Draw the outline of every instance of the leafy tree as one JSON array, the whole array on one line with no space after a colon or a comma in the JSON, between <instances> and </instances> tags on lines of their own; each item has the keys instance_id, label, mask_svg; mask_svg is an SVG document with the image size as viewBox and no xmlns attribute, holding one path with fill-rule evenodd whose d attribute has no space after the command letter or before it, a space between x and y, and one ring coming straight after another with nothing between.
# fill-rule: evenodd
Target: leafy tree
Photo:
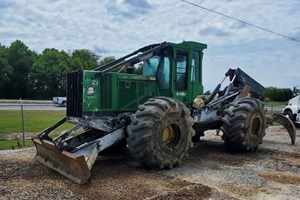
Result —
<instances>
[{"instance_id":1,"label":"leafy tree","mask_svg":"<svg viewBox=\"0 0 300 200\"><path fill-rule=\"evenodd\" d=\"M18 40L12 42L10 46L8 47L7 52L7 59L8 63L11 67L12 71L8 77L9 78L8 82L4 85L4 97L13 98L27 98L31 96L32 95L31 90L29 86L29 74L31 70L31 68L37 55L37 54L29 49L22 41Z\"/></svg>"},{"instance_id":2,"label":"leafy tree","mask_svg":"<svg viewBox=\"0 0 300 200\"><path fill-rule=\"evenodd\" d=\"M109 63L116 60L115 57L111 56L106 56L108 57L104 57L103 60L102 58L98 64L98 66L101 66Z\"/></svg>"},{"instance_id":3,"label":"leafy tree","mask_svg":"<svg viewBox=\"0 0 300 200\"><path fill-rule=\"evenodd\" d=\"M133 73L136 74L142 75L143 73L143 65L141 64L139 64L135 69Z\"/></svg>"},{"instance_id":4,"label":"leafy tree","mask_svg":"<svg viewBox=\"0 0 300 200\"><path fill-rule=\"evenodd\" d=\"M64 96L66 91L66 76L68 72L78 70L89 69L93 69L115 60L115 58L110 56L102 58L94 52L86 49L75 50L69 54L63 51L59 51L56 49L45 49L40 55L29 49L21 40L17 40L12 42L9 47L2 46L0 42L0 98L10 98L15 99L20 98L33 98L40 99L51 98L54 96Z\"/></svg>"},{"instance_id":5,"label":"leafy tree","mask_svg":"<svg viewBox=\"0 0 300 200\"><path fill-rule=\"evenodd\" d=\"M4 84L8 81L10 76L12 72L12 68L11 67L8 63L7 56L7 50L5 46L2 46L0 43L0 98L3 98L3 89Z\"/></svg>"},{"instance_id":6,"label":"leafy tree","mask_svg":"<svg viewBox=\"0 0 300 200\"><path fill-rule=\"evenodd\" d=\"M294 95L293 91L289 88L284 88L282 89L283 91L283 97L284 97L283 101L287 101L292 98L294 97Z\"/></svg>"},{"instance_id":7,"label":"leafy tree","mask_svg":"<svg viewBox=\"0 0 300 200\"><path fill-rule=\"evenodd\" d=\"M71 56L72 60L71 66L71 70L88 69L93 69L97 67L100 59L100 56L93 52L89 50L83 49L79 49L81 50L77 50L73 51Z\"/></svg>"},{"instance_id":8,"label":"leafy tree","mask_svg":"<svg viewBox=\"0 0 300 200\"><path fill-rule=\"evenodd\" d=\"M65 96L66 86L66 75L69 70L70 72L70 58L67 53L63 51L59 51L53 48L51 49L45 49L33 65L31 76L32 82L32 86L34 90L36 98L50 98L54 96Z\"/></svg>"},{"instance_id":9,"label":"leafy tree","mask_svg":"<svg viewBox=\"0 0 300 200\"><path fill-rule=\"evenodd\" d=\"M293 92L292 90L288 88L284 88L268 87L269 88L265 88L264 95L264 99L267 99L273 101L277 101L281 102L283 101L287 101L293 97Z\"/></svg>"}]
</instances>

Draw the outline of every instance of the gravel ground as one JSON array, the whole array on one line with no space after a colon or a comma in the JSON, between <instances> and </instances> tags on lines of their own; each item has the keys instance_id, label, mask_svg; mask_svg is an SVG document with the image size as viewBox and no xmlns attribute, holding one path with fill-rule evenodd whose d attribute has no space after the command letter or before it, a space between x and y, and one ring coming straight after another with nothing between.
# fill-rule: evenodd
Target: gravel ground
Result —
<instances>
[{"instance_id":1,"label":"gravel ground","mask_svg":"<svg viewBox=\"0 0 300 200\"><path fill-rule=\"evenodd\" d=\"M180 167L170 170L159 171L142 169L136 162L131 159L127 151L118 156L100 156L93 167L91 180L86 185L78 185L71 182L59 174L38 163L34 160L35 152L34 148L10 151L0 151L0 199L149 199L153 200L172 199L242 199L299 199L300 195L300 145L296 140L296 145L290 145L290 139L285 129L280 126L275 126L267 129L267 134L262 144L256 153L241 153L229 151L224 148L222 140L213 131L209 131L200 143L196 144L190 151L190 156Z\"/></svg>"}]
</instances>

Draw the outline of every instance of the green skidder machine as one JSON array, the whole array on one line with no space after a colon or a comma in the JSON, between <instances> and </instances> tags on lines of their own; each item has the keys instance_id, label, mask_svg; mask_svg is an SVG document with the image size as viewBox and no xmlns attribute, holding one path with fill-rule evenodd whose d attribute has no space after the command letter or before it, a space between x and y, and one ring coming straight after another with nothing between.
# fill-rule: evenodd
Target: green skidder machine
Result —
<instances>
[{"instance_id":1,"label":"green skidder machine","mask_svg":"<svg viewBox=\"0 0 300 200\"><path fill-rule=\"evenodd\" d=\"M263 87L239 68L228 70L223 80L210 95L203 95L202 74L202 66L203 50L207 48L207 44L185 41L180 43L165 42L146 46L128 55L93 70L78 71L69 73L67 77L67 106L66 117L57 123L41 132L37 137L33 138L37 153L36 158L39 162L53 169L77 183L85 183L91 176L91 169L99 153L105 151L128 148L133 156L142 166L161 169L165 168L169 169L181 164L188 153L189 148L203 136L205 131L211 129L219 129L223 131L222 138L226 146L241 151L255 151L262 142L267 125L274 121L278 122L286 127L293 143L296 137L294 124L283 115L277 114L267 116L262 102L259 100L263 93ZM55 138L51 136L52 131L67 121L74 123L74 127ZM221 85L227 77L229 84L222 90Z\"/></svg>"}]
</instances>

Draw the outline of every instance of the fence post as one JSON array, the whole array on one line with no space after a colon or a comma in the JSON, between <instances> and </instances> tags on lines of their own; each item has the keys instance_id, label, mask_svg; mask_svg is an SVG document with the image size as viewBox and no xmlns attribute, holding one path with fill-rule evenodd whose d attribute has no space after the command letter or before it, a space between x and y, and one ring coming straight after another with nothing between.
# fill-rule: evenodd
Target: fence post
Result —
<instances>
[{"instance_id":1,"label":"fence post","mask_svg":"<svg viewBox=\"0 0 300 200\"><path fill-rule=\"evenodd\" d=\"M271 114L273 114L273 103L271 106Z\"/></svg>"},{"instance_id":2,"label":"fence post","mask_svg":"<svg viewBox=\"0 0 300 200\"><path fill-rule=\"evenodd\" d=\"M21 121L22 135L23 145L23 149L25 146L25 139L24 126L24 122L23 107L22 100L20 97L21 109Z\"/></svg>"}]
</instances>

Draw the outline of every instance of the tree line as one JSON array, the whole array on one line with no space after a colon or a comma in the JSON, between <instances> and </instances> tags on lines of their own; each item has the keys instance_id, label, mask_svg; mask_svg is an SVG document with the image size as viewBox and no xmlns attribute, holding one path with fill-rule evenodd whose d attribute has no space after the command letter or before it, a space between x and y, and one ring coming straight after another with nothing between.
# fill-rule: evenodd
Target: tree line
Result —
<instances>
[{"instance_id":1,"label":"tree line","mask_svg":"<svg viewBox=\"0 0 300 200\"><path fill-rule=\"evenodd\" d=\"M54 48L47 48L40 54L28 48L25 43L19 40L16 40L7 47L0 44L0 99L16 99L20 98L27 99L50 99L54 96L66 96L66 73L83 69L92 69L114 60L114 57L102 57L94 52L86 49L80 49L70 52L60 51Z\"/></svg>"},{"instance_id":2,"label":"tree line","mask_svg":"<svg viewBox=\"0 0 300 200\"><path fill-rule=\"evenodd\" d=\"M50 99L54 96L66 96L66 73L83 69L92 69L114 60L114 57L102 57L94 52L86 49L81 49L70 52L60 51L54 48L47 48L40 54L30 50L26 44L19 40L16 40L7 47L0 44L0 99L16 99L20 98L27 99ZM294 92L293 90L286 88L269 87L265 89L264 98L267 101L287 101L299 92L299 88L294 88Z\"/></svg>"},{"instance_id":3,"label":"tree line","mask_svg":"<svg viewBox=\"0 0 300 200\"><path fill-rule=\"evenodd\" d=\"M266 87L264 93L264 100L267 101L273 101L282 102L287 101L292 98L297 94L295 90L294 91L289 88L282 88L270 87Z\"/></svg>"}]
</instances>

